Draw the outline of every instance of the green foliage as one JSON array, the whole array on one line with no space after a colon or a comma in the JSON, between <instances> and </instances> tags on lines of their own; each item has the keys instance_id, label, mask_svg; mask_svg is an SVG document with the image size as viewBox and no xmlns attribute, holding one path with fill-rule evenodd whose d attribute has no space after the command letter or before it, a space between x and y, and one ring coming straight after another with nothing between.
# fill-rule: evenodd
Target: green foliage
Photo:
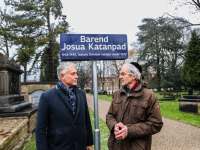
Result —
<instances>
[{"instance_id":1,"label":"green foliage","mask_svg":"<svg viewBox=\"0 0 200 150\"><path fill-rule=\"evenodd\" d=\"M10 57L9 50L12 46L14 44L13 40L12 36L13 38L13 33L10 31L9 26L10 25L9 20L7 16L7 14L0 10L0 51L2 52L9 57Z\"/></svg>"},{"instance_id":2,"label":"green foliage","mask_svg":"<svg viewBox=\"0 0 200 150\"><path fill-rule=\"evenodd\" d=\"M49 64L50 64L49 61L49 57L48 59L49 55L47 54L47 52L48 54L47 49L45 49L44 53L43 53L41 58L42 62L41 61L40 77L40 82L45 81L50 81L50 77ZM58 81L57 74L56 75L57 69L58 64L59 66L59 45L60 47L59 43L56 42L54 45L53 50L53 58L52 58L54 62L54 66L52 67L55 73L53 76L53 81Z\"/></svg>"},{"instance_id":3,"label":"green foliage","mask_svg":"<svg viewBox=\"0 0 200 150\"><path fill-rule=\"evenodd\" d=\"M156 89L156 84L153 83L152 85L152 81L150 82L151 84L149 86L148 84L148 89ZM162 84L161 85L162 87Z\"/></svg>"},{"instance_id":4,"label":"green foliage","mask_svg":"<svg viewBox=\"0 0 200 150\"><path fill-rule=\"evenodd\" d=\"M184 49L183 45L181 41L183 36L182 32L182 28L180 28L178 24L174 22L169 18L160 18L154 19L148 18L144 18L142 21L143 24L137 27L141 30L137 33L138 39L139 42L141 46L138 50L138 61L141 61L144 65L146 70L143 71L148 74L149 69L156 72L156 76L152 84L156 83L157 90L160 91L162 86L170 86L175 87L180 84L180 71L178 71L181 63L182 53Z\"/></svg>"},{"instance_id":5,"label":"green foliage","mask_svg":"<svg viewBox=\"0 0 200 150\"><path fill-rule=\"evenodd\" d=\"M58 56L59 48L58 44L56 40L59 34L68 32L68 23L66 20L66 16L62 15L62 11L63 6L60 0L24 0L20 1L16 0L5 0L5 4L10 7L14 8L15 12L13 14L9 14L2 18L6 19L9 24L7 27L12 34L10 34L10 39L7 40L13 39L14 43L17 47L16 55L18 55L17 59L24 68L24 72L25 72L24 76L26 77L26 72L30 74L30 73L34 73L38 72L37 69L45 70L46 74L45 75L49 72L48 76L48 81L56 81L55 74L56 76L56 68L59 60ZM31 68L27 72L27 66L28 62L32 64ZM44 55L48 56L44 60L40 57ZM50 20L53 16L55 20ZM44 63L39 63L40 60ZM0 31L0 37L1 35L1 29Z\"/></svg>"},{"instance_id":6,"label":"green foliage","mask_svg":"<svg viewBox=\"0 0 200 150\"><path fill-rule=\"evenodd\" d=\"M61 1L62 0L44 0L43 3L40 8L42 13L42 15L46 23L47 27L47 31L46 35L48 43L45 48L45 50L44 52L47 57L45 62L49 63L46 65L46 63L41 63L45 65L45 66L42 66L41 64L41 68L43 68L45 67L49 72L49 81L55 81L56 70L55 68L57 67L58 63L58 58L56 54L56 56L54 55L55 49L56 39L59 34L68 32L68 23L66 20L66 16L64 15L62 15L62 11L61 10L63 7ZM58 21L58 24L55 24L50 21L50 17L53 16L56 21ZM53 58L54 56L57 57L57 62L56 59ZM59 51L59 47L57 50ZM42 61L44 62L44 58ZM46 67L47 67L49 68L47 69Z\"/></svg>"},{"instance_id":7,"label":"green foliage","mask_svg":"<svg viewBox=\"0 0 200 150\"><path fill-rule=\"evenodd\" d=\"M40 13L37 8L42 3L38 0L34 1L28 0L19 1L15 0L5 0L5 3L9 6L13 8L16 11L10 14L6 14L7 18L7 20L9 23L7 27L8 29L12 34L9 35L9 38L13 40L14 44L17 46L15 55L17 55L17 59L16 60L23 66L24 70L24 82L26 82L26 76L31 73L31 70L28 71L27 68L28 63L32 60L35 55L37 49L38 49L45 44L46 44L44 38L44 31L41 31L42 27L45 26L45 22L43 20L40 16Z\"/></svg>"},{"instance_id":8,"label":"green foliage","mask_svg":"<svg viewBox=\"0 0 200 150\"><path fill-rule=\"evenodd\" d=\"M181 67L177 67L175 70L175 68L167 72L166 73L165 75L162 79L161 83L161 87L165 89L169 88L173 88L174 90L178 90L180 91L182 86L186 86L185 85L182 81L180 77L181 77ZM148 88L150 88L149 86Z\"/></svg>"},{"instance_id":9,"label":"green foliage","mask_svg":"<svg viewBox=\"0 0 200 150\"><path fill-rule=\"evenodd\" d=\"M185 84L189 87L196 89L200 88L200 36L198 35L197 34L195 30L192 33L191 39L188 45L187 49L185 53L185 59L182 71L182 79Z\"/></svg>"}]
</instances>

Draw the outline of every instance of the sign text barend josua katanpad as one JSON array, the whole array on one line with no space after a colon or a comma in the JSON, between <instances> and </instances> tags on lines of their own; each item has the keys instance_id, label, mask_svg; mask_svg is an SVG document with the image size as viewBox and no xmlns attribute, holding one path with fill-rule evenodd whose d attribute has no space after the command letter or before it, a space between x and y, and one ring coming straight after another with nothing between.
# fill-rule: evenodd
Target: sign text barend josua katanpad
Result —
<instances>
[{"instance_id":1,"label":"sign text barend josua katanpad","mask_svg":"<svg viewBox=\"0 0 200 150\"><path fill-rule=\"evenodd\" d=\"M121 34L61 34L60 37L60 54L61 60L96 60L94 59L103 60L111 60L109 59L115 60L119 59L120 60L128 58L128 56L127 35Z\"/></svg>"}]
</instances>

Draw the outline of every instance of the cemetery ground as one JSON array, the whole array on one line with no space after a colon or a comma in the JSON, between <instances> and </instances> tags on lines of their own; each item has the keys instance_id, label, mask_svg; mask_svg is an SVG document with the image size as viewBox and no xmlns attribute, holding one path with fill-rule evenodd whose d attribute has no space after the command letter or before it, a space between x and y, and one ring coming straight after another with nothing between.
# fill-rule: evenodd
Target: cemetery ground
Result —
<instances>
[{"instance_id":1,"label":"cemetery ground","mask_svg":"<svg viewBox=\"0 0 200 150\"><path fill-rule=\"evenodd\" d=\"M179 105L178 98L177 98L173 101L159 101L161 112L162 113L162 117L170 119L175 120L189 124L193 125L200 128L200 114L188 113L183 112L179 111ZM112 101L112 97L110 96L102 95L98 95L98 98L104 100L111 102ZM155 92L156 96L157 94L158 99L163 98L163 95L160 95L160 92ZM181 95L186 93L184 92L180 92Z\"/></svg>"},{"instance_id":2,"label":"cemetery ground","mask_svg":"<svg viewBox=\"0 0 200 150\"><path fill-rule=\"evenodd\" d=\"M102 120L102 119L99 118L99 128L101 133L100 137L101 135L101 149L103 150L105 150L109 149L107 147L107 142L109 135L109 131L106 125ZM27 145L24 150L36 150L36 147L35 136L33 136L30 141ZM91 118L92 128L94 132L95 127L94 120L94 113L90 108L89 110ZM94 150L94 145L93 148Z\"/></svg>"},{"instance_id":3,"label":"cemetery ground","mask_svg":"<svg viewBox=\"0 0 200 150\"><path fill-rule=\"evenodd\" d=\"M191 113L187 113L179 111L179 105L178 98L174 101L159 101L162 115L164 121L168 120L172 122L166 124L173 127L177 122L176 121L180 122L184 122L177 125L179 126L174 128L185 128L185 125L189 124L193 126L198 127L197 130L200 130L200 115ZM101 149L103 150L107 150L107 142L109 135L109 131L105 123L105 120L106 108L102 110L101 111L99 107L99 125L101 140ZM26 147L25 150L36 150L35 138L33 137ZM98 99L100 100L104 100L105 104L106 105L107 105L111 102L112 98L111 96L102 95L98 95ZM94 130L94 112L90 109L90 113L93 130ZM186 140L187 141L182 144L186 144L188 145L190 143L194 143L189 141L193 139L194 138L187 137ZM91 94L87 94L87 98L92 100L93 102L93 95ZM163 97L159 92L155 92L158 97L158 99ZM182 138L184 138L184 134L184 130L192 130L190 129L182 129L183 131L182 133L178 133L179 134L183 134ZM153 141L152 147L152 150L154 150L153 148L158 148L156 144L155 146ZM167 142L167 140L173 140L171 139L162 139L161 145L163 141L164 142ZM91 107L94 107L92 103L91 105L88 101L88 105L91 109ZM154 136L156 140L157 138L157 134ZM169 144L169 146L167 149L171 149ZM180 141L173 141L174 143ZM195 130L190 132L194 132L195 134ZM176 133L171 133L172 134L175 134L176 137ZM183 149L179 147L180 150L182 150ZM184 94L183 92L180 94ZM169 131L168 135L169 133L170 135L170 131ZM191 150L193 150L192 147ZM165 149L163 149L163 150L167 150ZM167 118L169 119L164 119ZM171 146L173 145L172 143Z\"/></svg>"}]
</instances>

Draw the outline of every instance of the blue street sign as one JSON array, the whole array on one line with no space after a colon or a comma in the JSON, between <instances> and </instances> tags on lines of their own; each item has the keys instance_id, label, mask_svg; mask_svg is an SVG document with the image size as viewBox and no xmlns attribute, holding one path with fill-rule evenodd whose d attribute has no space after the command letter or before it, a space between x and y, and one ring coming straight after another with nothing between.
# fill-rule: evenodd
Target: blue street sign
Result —
<instances>
[{"instance_id":1,"label":"blue street sign","mask_svg":"<svg viewBox=\"0 0 200 150\"><path fill-rule=\"evenodd\" d=\"M128 57L127 35L121 34L61 34L60 37L60 56L61 60L120 60L127 59Z\"/></svg>"}]
</instances>

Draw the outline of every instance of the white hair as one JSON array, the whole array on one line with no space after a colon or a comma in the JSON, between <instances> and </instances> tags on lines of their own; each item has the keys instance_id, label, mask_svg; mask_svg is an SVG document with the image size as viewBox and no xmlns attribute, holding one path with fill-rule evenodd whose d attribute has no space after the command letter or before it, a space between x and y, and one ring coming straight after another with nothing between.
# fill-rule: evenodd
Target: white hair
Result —
<instances>
[{"instance_id":1,"label":"white hair","mask_svg":"<svg viewBox=\"0 0 200 150\"><path fill-rule=\"evenodd\" d=\"M123 66L127 66L128 67L129 75L132 76L137 76L136 79L136 81L140 81L141 77L141 73L140 72L134 65L127 63L128 64L124 64Z\"/></svg>"},{"instance_id":2,"label":"white hair","mask_svg":"<svg viewBox=\"0 0 200 150\"><path fill-rule=\"evenodd\" d=\"M76 65L74 63L70 62L61 62L59 66L57 68L57 74L59 81L60 79L60 74L66 74L66 71L67 73L68 68L75 67L76 69Z\"/></svg>"}]
</instances>

